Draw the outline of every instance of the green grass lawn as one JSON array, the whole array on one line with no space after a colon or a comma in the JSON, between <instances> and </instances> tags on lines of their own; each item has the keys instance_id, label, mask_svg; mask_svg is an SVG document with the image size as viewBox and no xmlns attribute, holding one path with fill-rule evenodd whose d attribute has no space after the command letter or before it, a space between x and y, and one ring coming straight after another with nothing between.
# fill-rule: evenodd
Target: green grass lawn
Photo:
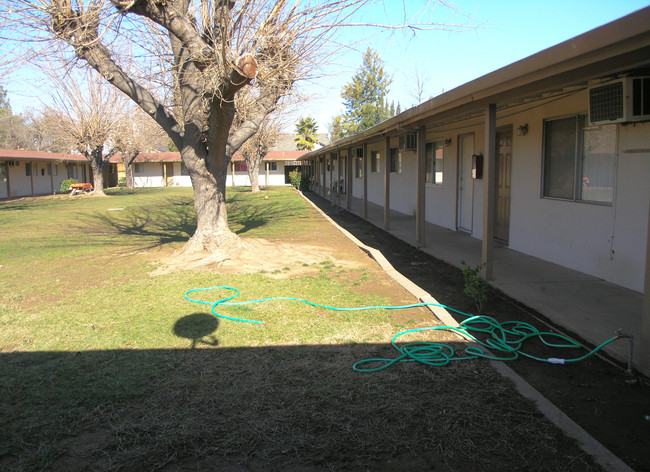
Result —
<instances>
[{"instance_id":1,"label":"green grass lawn","mask_svg":"<svg viewBox=\"0 0 650 472\"><path fill-rule=\"evenodd\" d=\"M209 306L190 303L183 296L190 289L218 286L238 287L243 301L274 296L305 298L324 305L363 306L384 304L395 288L369 290L381 275L376 269L342 267L332 260L310 263L311 272L292 277L292 267L302 267L301 261L292 261L275 277L262 264L257 271L236 275L209 270L174 271L154 276L162 258L181 248L196 227L191 189L168 188L108 192L109 198L55 196L0 202L0 470L388 470L426 470L446 466L456 470L540 470L540 463L552 470L596 470L592 462L547 422L491 369L480 368L477 360L438 369L405 366L376 374L357 374L350 366L366 357L395 356L389 341L396 332L433 320L418 316L397 316L378 309L361 312L327 311L285 300L249 306L219 308L228 316L263 320L263 326L213 318ZM273 241L299 240L312 233L324 235L333 230L293 189L282 187L254 195L241 188L229 189L229 219L232 229L242 236ZM194 295L206 301L218 299L219 293L206 292Z\"/></svg>"},{"instance_id":2,"label":"green grass lawn","mask_svg":"<svg viewBox=\"0 0 650 472\"><path fill-rule=\"evenodd\" d=\"M335 297L344 306L381 303L381 297L355 293L337 280L338 268L330 262L320 265L318 275L298 278L269 278L261 266L258 273L226 276L206 271L182 271L154 277L149 276L156 263L155 254L163 248L178 249L192 234L195 223L191 189L171 189L112 192L109 198L83 198L55 197L3 203L0 207L0 284L3 288L0 298L0 311L4 328L0 334L1 351L76 351L80 350L182 348L192 342L174 333L173 327L177 321L196 312L209 312L209 307L189 303L183 296L188 289L225 285L237 287L245 300L277 296L302 297L308 292L312 301L324 303ZM330 312L317 317L315 308L286 301L278 301L259 305L224 308L229 316L262 318L266 323L262 338L252 325L231 323L219 332L219 341L224 347L276 343L294 344L319 343L324 339L347 341L347 333L358 333L364 324L384 324L385 315L377 311L358 314ZM238 188L229 192L229 216L232 229L241 236L280 240L289 235L311 230L315 216L308 206L289 188L280 187L264 193L270 200ZM229 292L199 294L214 302Z\"/></svg>"}]
</instances>

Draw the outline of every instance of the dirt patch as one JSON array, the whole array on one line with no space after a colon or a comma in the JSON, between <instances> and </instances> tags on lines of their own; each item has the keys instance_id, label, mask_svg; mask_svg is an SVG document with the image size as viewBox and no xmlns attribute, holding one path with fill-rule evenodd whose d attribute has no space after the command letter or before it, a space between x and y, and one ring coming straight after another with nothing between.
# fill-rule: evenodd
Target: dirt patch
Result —
<instances>
[{"instance_id":1,"label":"dirt patch","mask_svg":"<svg viewBox=\"0 0 650 472\"><path fill-rule=\"evenodd\" d=\"M650 422L645 417L650 414L650 379L638 374L631 378L625 373L624 366L609 359L591 357L580 363L558 366L522 357L508 365L612 452L637 471L650 471L650 450L647 446L650 435ZM309 194L309 198L339 224L367 245L377 249L390 261L394 268L435 297L438 302L468 313L474 313L476 309L472 300L463 293L464 281L460 270L423 252L396 238L359 217L333 206L317 195ZM540 329L568 333L559 329L541 314L515 301L497 290L492 289L489 293L489 300L486 313L501 322L516 320L532 324ZM540 344L533 347L535 353L541 357L576 357L575 352L559 352ZM466 319L455 315L459 322ZM579 336L569 333L575 339L580 340Z\"/></svg>"},{"instance_id":2,"label":"dirt patch","mask_svg":"<svg viewBox=\"0 0 650 472\"><path fill-rule=\"evenodd\" d=\"M318 264L327 261L346 269L353 269L363 267L359 260L350 260L349 254L344 255L340 248L332 247L313 246L308 244L290 244L278 242L273 242L257 238L246 238L242 240L243 248L240 255L234 259L224 259L222 255L214 255L202 253L188 254L178 253L161 259L161 266L151 273L153 277L181 270L189 270L202 269L225 274L235 274L258 273L262 271L271 277L280 278L294 277L318 272Z\"/></svg>"}]
</instances>

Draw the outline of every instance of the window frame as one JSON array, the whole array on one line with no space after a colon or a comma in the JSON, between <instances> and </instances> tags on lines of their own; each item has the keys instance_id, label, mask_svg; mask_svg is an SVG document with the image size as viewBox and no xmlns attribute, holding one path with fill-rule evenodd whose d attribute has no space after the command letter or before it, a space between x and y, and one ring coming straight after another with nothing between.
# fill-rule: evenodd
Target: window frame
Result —
<instances>
[{"instance_id":1,"label":"window frame","mask_svg":"<svg viewBox=\"0 0 650 472\"><path fill-rule=\"evenodd\" d=\"M540 198L545 199L599 205L612 206L615 199L617 184L618 140L618 126L615 124L589 125L587 113L575 113L573 114L543 119L543 125L542 142ZM612 175L612 195L610 201L585 199L582 192L585 149L585 131L602 130L611 126L614 130L614 139L611 171ZM573 156L572 197L550 195L550 189L547 190L547 177L549 170L547 163L548 142L547 138L548 128L548 123L575 118L575 143Z\"/></svg>"}]
</instances>

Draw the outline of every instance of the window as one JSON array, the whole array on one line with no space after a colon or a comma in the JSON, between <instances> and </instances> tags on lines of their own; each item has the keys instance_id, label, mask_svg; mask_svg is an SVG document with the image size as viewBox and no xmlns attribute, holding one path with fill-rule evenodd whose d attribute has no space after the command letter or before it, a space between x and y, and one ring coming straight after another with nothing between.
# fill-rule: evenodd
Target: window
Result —
<instances>
[{"instance_id":1,"label":"window","mask_svg":"<svg viewBox=\"0 0 650 472\"><path fill-rule=\"evenodd\" d=\"M278 169L278 163L276 162L267 162L267 170L272 171L277 171Z\"/></svg>"},{"instance_id":2,"label":"window","mask_svg":"<svg viewBox=\"0 0 650 472\"><path fill-rule=\"evenodd\" d=\"M356 159L355 157L355 177L359 179L364 177L363 176L363 167L362 169L363 162L363 158L361 158L357 157Z\"/></svg>"},{"instance_id":3,"label":"window","mask_svg":"<svg viewBox=\"0 0 650 472\"><path fill-rule=\"evenodd\" d=\"M46 167L48 176L52 176L52 163L48 163Z\"/></svg>"},{"instance_id":4,"label":"window","mask_svg":"<svg viewBox=\"0 0 650 472\"><path fill-rule=\"evenodd\" d=\"M54 164L53 167L53 174L54 176L58 176L58 164Z\"/></svg>"},{"instance_id":5,"label":"window","mask_svg":"<svg viewBox=\"0 0 650 472\"><path fill-rule=\"evenodd\" d=\"M184 163L181 163L181 175L184 176L188 176L189 174L187 168Z\"/></svg>"},{"instance_id":6,"label":"window","mask_svg":"<svg viewBox=\"0 0 650 472\"><path fill-rule=\"evenodd\" d=\"M143 173L143 165L140 163L135 163L133 164L134 168L134 173Z\"/></svg>"},{"instance_id":7,"label":"window","mask_svg":"<svg viewBox=\"0 0 650 472\"><path fill-rule=\"evenodd\" d=\"M543 196L563 199L607 203L611 203L613 199L615 174L616 142L616 125L609 125L585 127L585 115L546 121L544 128L544 163Z\"/></svg>"},{"instance_id":8,"label":"window","mask_svg":"<svg viewBox=\"0 0 650 472\"><path fill-rule=\"evenodd\" d=\"M32 163L28 162L26 162L25 165L25 175L27 176L31 176L32 174Z\"/></svg>"},{"instance_id":9,"label":"window","mask_svg":"<svg viewBox=\"0 0 650 472\"><path fill-rule=\"evenodd\" d=\"M236 162L235 165L235 171L247 172L247 164L244 162Z\"/></svg>"},{"instance_id":10,"label":"window","mask_svg":"<svg viewBox=\"0 0 650 472\"><path fill-rule=\"evenodd\" d=\"M443 149L442 142L438 141L426 143L426 163L425 182L439 185L443 183Z\"/></svg>"},{"instance_id":11,"label":"window","mask_svg":"<svg viewBox=\"0 0 650 472\"><path fill-rule=\"evenodd\" d=\"M390 148L390 172L400 174L402 165L402 158L401 154L398 150L398 148Z\"/></svg>"},{"instance_id":12,"label":"window","mask_svg":"<svg viewBox=\"0 0 650 472\"><path fill-rule=\"evenodd\" d=\"M370 161L371 167L371 171L372 173L376 173L380 172L380 164L379 166L380 158L380 154L376 151L371 151Z\"/></svg>"}]
</instances>

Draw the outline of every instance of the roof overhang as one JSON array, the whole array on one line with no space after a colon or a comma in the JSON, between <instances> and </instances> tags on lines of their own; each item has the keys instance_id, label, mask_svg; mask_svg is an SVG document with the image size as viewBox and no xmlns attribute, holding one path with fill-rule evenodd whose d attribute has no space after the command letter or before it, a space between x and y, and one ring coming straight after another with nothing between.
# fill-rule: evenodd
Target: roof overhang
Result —
<instances>
[{"instance_id":1,"label":"roof overhang","mask_svg":"<svg viewBox=\"0 0 650 472\"><path fill-rule=\"evenodd\" d=\"M558 91L573 87L587 86L591 81L625 74L630 71L650 67L650 6L627 16L564 42L481 77L429 100L356 135L344 138L308 154L305 158L313 157L389 136L398 135L421 126L435 126L453 120L463 119L482 114L489 103L501 108L543 96L551 91Z\"/></svg>"}]
</instances>

